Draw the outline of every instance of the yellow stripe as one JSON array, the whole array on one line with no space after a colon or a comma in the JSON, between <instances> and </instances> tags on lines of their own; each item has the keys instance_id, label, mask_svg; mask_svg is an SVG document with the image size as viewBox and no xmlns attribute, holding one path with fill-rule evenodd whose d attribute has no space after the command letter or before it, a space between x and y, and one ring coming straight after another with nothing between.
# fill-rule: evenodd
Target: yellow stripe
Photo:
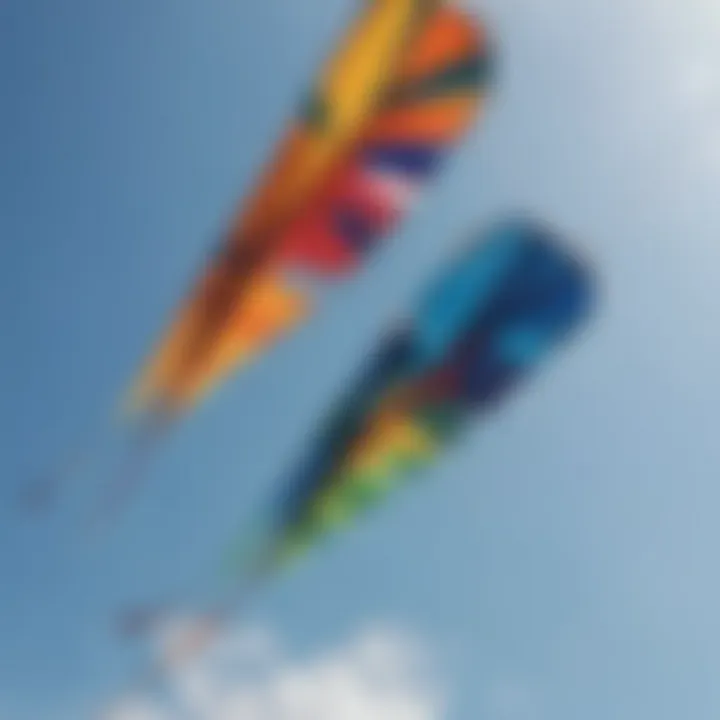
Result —
<instances>
[{"instance_id":1,"label":"yellow stripe","mask_svg":"<svg viewBox=\"0 0 720 720\"><path fill-rule=\"evenodd\" d=\"M293 212L298 210L327 175L329 171L359 139L377 108L381 97L394 76L414 29L415 7L417 0L375 0L357 21L321 74L316 87L316 94L328 109L328 124L320 133L308 128L297 128L269 172L235 232L237 240L243 242L262 241L266 233L286 222Z\"/></svg>"}]
</instances>

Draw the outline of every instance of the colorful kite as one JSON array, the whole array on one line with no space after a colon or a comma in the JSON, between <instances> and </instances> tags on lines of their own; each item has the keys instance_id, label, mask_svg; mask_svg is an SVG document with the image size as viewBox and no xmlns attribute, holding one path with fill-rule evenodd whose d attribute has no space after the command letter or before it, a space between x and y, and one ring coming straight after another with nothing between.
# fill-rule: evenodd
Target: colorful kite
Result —
<instances>
[{"instance_id":1,"label":"colorful kite","mask_svg":"<svg viewBox=\"0 0 720 720\"><path fill-rule=\"evenodd\" d=\"M219 611L200 618L166 659L169 665L188 659L212 639L236 608L234 603L334 530L351 521L430 465L433 459L464 435L470 426L494 411L515 387L534 373L545 359L584 324L593 306L594 282L589 268L559 243L550 229L527 220L499 224L475 243L434 283L416 310L382 344L360 380L323 425L308 454L274 504L264 533L237 561L236 572L244 581ZM162 611L127 615L125 629L135 633L152 625Z\"/></svg>"},{"instance_id":2,"label":"colorful kite","mask_svg":"<svg viewBox=\"0 0 720 720\"><path fill-rule=\"evenodd\" d=\"M374 0L366 5L334 56L324 68L270 167L230 228L222 246L170 326L133 387L127 404L137 440L131 463L141 462L144 454L169 427L220 382L302 321L309 313L314 283L340 278L354 271L382 239L394 231L414 198L437 171L443 159L460 140L484 103L492 63L486 31L471 14L440 0ZM130 467L123 474L109 502L110 508L119 502L137 473ZM38 501L47 499L47 485L33 494Z\"/></svg>"},{"instance_id":3,"label":"colorful kite","mask_svg":"<svg viewBox=\"0 0 720 720\"><path fill-rule=\"evenodd\" d=\"M268 537L255 566L260 573L273 572L335 528L348 522L426 465L464 432L470 423L494 410L515 386L529 375L550 352L584 321L591 307L592 285L588 269L558 244L550 230L535 224L519 222L497 226L481 244L472 246L430 290L415 313L385 340L361 381L330 417L308 455L281 498Z\"/></svg>"},{"instance_id":4,"label":"colorful kite","mask_svg":"<svg viewBox=\"0 0 720 720\"><path fill-rule=\"evenodd\" d=\"M489 61L485 33L469 15L444 3L415 0L377 0L369 4L303 106L302 115L291 130L276 159L230 231L222 249L155 352L133 392L134 408L170 418L189 408L222 379L304 318L310 300L307 280L338 277L354 270L382 237L393 231L408 205L473 120L488 77Z\"/></svg>"}]
</instances>

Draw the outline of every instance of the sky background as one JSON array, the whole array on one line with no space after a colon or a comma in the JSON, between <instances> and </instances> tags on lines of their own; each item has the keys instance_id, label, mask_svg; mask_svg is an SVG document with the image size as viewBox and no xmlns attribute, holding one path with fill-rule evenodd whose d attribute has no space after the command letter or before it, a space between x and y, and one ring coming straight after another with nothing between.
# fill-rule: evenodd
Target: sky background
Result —
<instances>
[{"instance_id":1,"label":"sky background","mask_svg":"<svg viewBox=\"0 0 720 720\"><path fill-rule=\"evenodd\" d=\"M720 713L720 586L716 556L720 545L717 417L720 357L717 276L720 234L720 9L708 0L484 0L481 10L499 40L499 83L483 127L472 135L398 235L302 329L204 404L168 443L132 507L112 532L90 544L78 529L102 475L77 485L58 515L40 523L18 516L12 503L19 482L73 444L113 406L272 148L297 100L354 10L351 0L63 0L0 0L0 480L0 719L5 720L77 720L124 685L147 649L117 643L108 620L124 604L204 587L216 574L223 549L271 492L303 446L306 431L353 375L373 340L475 228L520 208L552 222L596 264L602 285L600 309L590 331L487 425L479 428L422 483L396 497L352 531L339 536L263 593L238 628L269 628L322 690L331 682L313 670L327 652L335 668L377 624L420 640L431 657L443 702L425 698L426 682L409 691L419 710L385 715L392 720L677 720L716 720Z\"/></svg>"}]
</instances>

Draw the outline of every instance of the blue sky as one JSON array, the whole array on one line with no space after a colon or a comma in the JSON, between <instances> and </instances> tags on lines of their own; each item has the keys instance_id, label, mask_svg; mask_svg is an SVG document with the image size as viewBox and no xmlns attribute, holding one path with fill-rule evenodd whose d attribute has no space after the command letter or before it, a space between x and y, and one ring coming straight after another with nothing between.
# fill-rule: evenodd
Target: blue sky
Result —
<instances>
[{"instance_id":1,"label":"blue sky","mask_svg":"<svg viewBox=\"0 0 720 720\"><path fill-rule=\"evenodd\" d=\"M714 191L720 178L720 15L708 1L612 0L486 0L482 7L500 42L500 82L482 131L475 133L400 233L362 274L337 291L312 322L204 405L168 444L136 502L116 529L99 543L87 544L77 529L93 488L93 477L74 491L58 516L40 525L18 517L11 504L17 481L80 437L114 403L265 159L301 92L354 9L351 0L264 1L196 0L5 0L0 9L0 317L4 361L0 379L0 719L75 720L124 683L143 651L117 644L107 625L112 613L126 602L202 588L214 577L221 550L269 493L304 443L304 433L351 376L374 337L475 227L513 209L531 210L554 223L597 264L603 284L601 310L588 336L422 482L265 592L245 621L269 625L294 651L313 655L375 620L422 636L448 689L448 708L428 717L475 720L716 719L720 695L713 669L718 667L720 586L717 573L718 522L717 368L720 361L716 281L720 216Z\"/></svg>"}]
</instances>

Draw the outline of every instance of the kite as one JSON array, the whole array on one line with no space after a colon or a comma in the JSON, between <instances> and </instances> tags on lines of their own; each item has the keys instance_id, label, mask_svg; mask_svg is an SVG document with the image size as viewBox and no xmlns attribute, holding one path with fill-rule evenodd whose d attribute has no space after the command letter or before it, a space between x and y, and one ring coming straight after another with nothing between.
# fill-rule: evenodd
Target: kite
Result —
<instances>
[{"instance_id":1,"label":"kite","mask_svg":"<svg viewBox=\"0 0 720 720\"><path fill-rule=\"evenodd\" d=\"M472 17L443 3L414 0L380 0L370 3L304 103L302 112L256 191L231 228L222 248L148 363L132 393L134 409L171 417L188 409L232 371L302 320L309 308L308 280L339 277L354 270L384 235L391 232L421 186L433 175L439 163L468 127L476 114L489 67L485 34Z\"/></svg>"},{"instance_id":2,"label":"kite","mask_svg":"<svg viewBox=\"0 0 720 720\"><path fill-rule=\"evenodd\" d=\"M470 13L442 0L375 0L367 3L321 73L256 189L239 210L222 243L139 374L122 406L136 445L106 504L110 510L119 504L137 479L137 467L160 438L214 388L306 319L311 311L313 291L355 272L385 236L392 234L421 189L434 177L451 149L460 142L484 106L492 72L491 44L484 26ZM47 485L30 494L38 503L48 500Z\"/></svg>"},{"instance_id":3,"label":"kite","mask_svg":"<svg viewBox=\"0 0 720 720\"><path fill-rule=\"evenodd\" d=\"M241 602L267 579L303 556L312 547L383 500L390 493L430 468L436 458L461 440L473 425L494 413L516 387L531 377L553 352L577 334L594 307L595 281L590 266L565 247L554 230L529 219L515 219L499 223L480 235L431 286L415 310L384 339L357 382L320 427L303 462L294 470L270 509L264 531L232 561L241 580L220 609L197 620L165 659L166 667L184 661L208 645ZM127 634L140 634L162 616L161 608L130 613L123 620Z\"/></svg>"}]
</instances>

